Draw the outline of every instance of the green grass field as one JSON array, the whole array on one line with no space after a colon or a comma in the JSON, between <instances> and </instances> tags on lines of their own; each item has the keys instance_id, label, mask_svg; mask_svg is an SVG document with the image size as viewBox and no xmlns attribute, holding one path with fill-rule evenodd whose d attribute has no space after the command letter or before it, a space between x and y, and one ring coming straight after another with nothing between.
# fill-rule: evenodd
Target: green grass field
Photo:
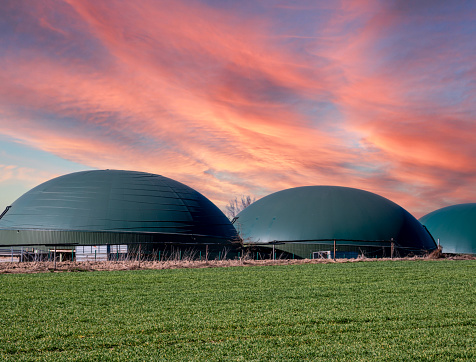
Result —
<instances>
[{"instance_id":1,"label":"green grass field","mask_svg":"<svg viewBox=\"0 0 476 362\"><path fill-rule=\"evenodd\" d=\"M476 360L476 261L399 261L193 269L0 275L0 359L10 361L52 360L57 361L121 361L194 360L198 361L261 360L419 360Z\"/></svg>"}]
</instances>

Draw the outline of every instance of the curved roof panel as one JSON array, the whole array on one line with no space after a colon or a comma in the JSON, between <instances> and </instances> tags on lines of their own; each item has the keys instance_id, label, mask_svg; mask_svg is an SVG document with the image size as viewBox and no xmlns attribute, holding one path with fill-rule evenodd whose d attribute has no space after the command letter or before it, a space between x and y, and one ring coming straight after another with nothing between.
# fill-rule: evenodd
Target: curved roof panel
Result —
<instances>
[{"instance_id":1,"label":"curved roof panel","mask_svg":"<svg viewBox=\"0 0 476 362\"><path fill-rule=\"evenodd\" d=\"M435 239L439 239L440 244L444 253L449 253L476 254L476 203L466 203L445 207L434 211L420 218L420 222L426 226Z\"/></svg>"},{"instance_id":2,"label":"curved roof panel","mask_svg":"<svg viewBox=\"0 0 476 362\"><path fill-rule=\"evenodd\" d=\"M46 230L84 232L147 233L173 234L226 239L236 238L236 231L223 213L210 201L200 193L181 183L160 175L131 171L107 170L93 170L73 173L55 178L32 189L16 200L0 220L0 229L21 231L30 230Z\"/></svg>"},{"instance_id":3,"label":"curved roof panel","mask_svg":"<svg viewBox=\"0 0 476 362\"><path fill-rule=\"evenodd\" d=\"M245 242L266 244L273 241L286 242L322 242L336 240L342 244L353 243L357 244L386 245L393 239L397 245L403 248L431 250L435 248L435 244L430 235L415 218L400 206L385 198L369 192L352 188L331 186L310 186L289 189L274 193L255 202L239 214L235 226Z\"/></svg>"}]
</instances>

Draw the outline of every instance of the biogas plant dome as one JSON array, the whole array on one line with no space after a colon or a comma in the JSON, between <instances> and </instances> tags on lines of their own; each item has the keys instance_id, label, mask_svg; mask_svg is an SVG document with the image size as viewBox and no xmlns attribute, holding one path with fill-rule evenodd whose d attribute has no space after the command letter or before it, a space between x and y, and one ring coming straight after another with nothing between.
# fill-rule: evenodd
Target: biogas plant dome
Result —
<instances>
[{"instance_id":1,"label":"biogas plant dome","mask_svg":"<svg viewBox=\"0 0 476 362\"><path fill-rule=\"evenodd\" d=\"M255 202L239 214L234 224L245 243L259 245L274 243L277 248L302 257L309 257L311 252L329 249L335 239L338 253L357 254L388 253L392 244L402 254L425 252L437 248L431 236L413 216L400 206L385 198L369 192L352 188L332 186L309 186L289 189L274 193Z\"/></svg>"},{"instance_id":2,"label":"biogas plant dome","mask_svg":"<svg viewBox=\"0 0 476 362\"><path fill-rule=\"evenodd\" d=\"M236 231L223 213L209 200L200 193L181 183L160 175L141 172L112 170L93 170L73 173L58 177L39 185L18 198L3 214L0 220L0 244L5 245L45 245L49 244L82 245L114 244L173 241L183 243L220 243L236 239Z\"/></svg>"},{"instance_id":3,"label":"biogas plant dome","mask_svg":"<svg viewBox=\"0 0 476 362\"><path fill-rule=\"evenodd\" d=\"M420 219L421 223L426 226L436 240L439 240L443 253L462 254L476 254L476 203L465 203L442 208L432 212L424 216Z\"/></svg>"}]
</instances>

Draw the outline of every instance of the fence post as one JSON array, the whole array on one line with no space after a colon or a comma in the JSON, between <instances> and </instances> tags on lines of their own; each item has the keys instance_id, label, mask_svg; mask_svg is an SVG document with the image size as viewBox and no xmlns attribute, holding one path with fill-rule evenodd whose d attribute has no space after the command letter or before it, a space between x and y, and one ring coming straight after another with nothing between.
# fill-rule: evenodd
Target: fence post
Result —
<instances>
[{"instance_id":1,"label":"fence post","mask_svg":"<svg viewBox=\"0 0 476 362\"><path fill-rule=\"evenodd\" d=\"M336 259L336 241L334 238L334 262Z\"/></svg>"}]
</instances>

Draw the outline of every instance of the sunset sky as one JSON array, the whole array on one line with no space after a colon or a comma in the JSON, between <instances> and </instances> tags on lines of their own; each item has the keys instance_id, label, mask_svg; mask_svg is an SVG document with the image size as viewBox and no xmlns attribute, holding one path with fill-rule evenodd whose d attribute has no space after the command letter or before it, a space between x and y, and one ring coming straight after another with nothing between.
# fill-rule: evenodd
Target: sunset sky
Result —
<instances>
[{"instance_id":1,"label":"sunset sky","mask_svg":"<svg viewBox=\"0 0 476 362\"><path fill-rule=\"evenodd\" d=\"M438 208L456 203L476 202L476 1L373 1L169 0L64 0L0 0L0 211L32 187L58 175L89 169L122 169L156 173L190 185L222 208L235 196L250 195L258 198L285 188L308 185L337 185L361 188L391 199L418 217Z\"/></svg>"}]
</instances>

